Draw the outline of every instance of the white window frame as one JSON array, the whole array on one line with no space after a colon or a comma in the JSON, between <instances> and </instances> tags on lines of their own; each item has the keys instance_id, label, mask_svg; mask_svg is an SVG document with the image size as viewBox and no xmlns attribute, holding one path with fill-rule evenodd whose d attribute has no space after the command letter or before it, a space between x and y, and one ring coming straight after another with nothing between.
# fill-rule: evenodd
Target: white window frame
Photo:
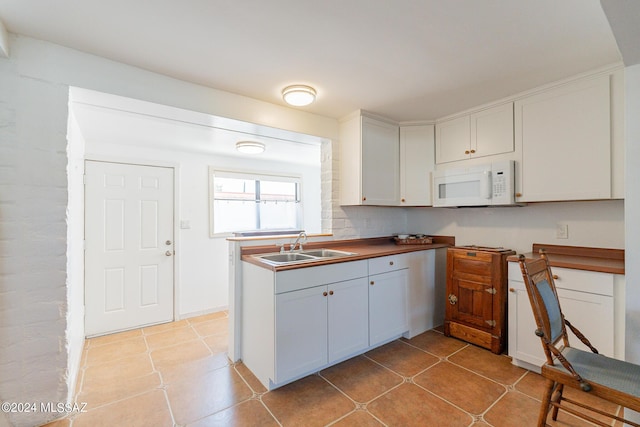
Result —
<instances>
[{"instance_id":1,"label":"white window frame","mask_svg":"<svg viewBox=\"0 0 640 427\"><path fill-rule=\"evenodd\" d=\"M303 187L302 176L298 175L281 174L277 174L261 171L237 170L220 169L213 166L209 166L209 171L208 175L209 181L209 223L210 237L226 237L233 236L232 232L215 233L214 226L214 198L215 188L214 183L215 177L232 178L254 180L261 180L287 182L295 182L298 186L299 197L296 221L300 229L304 229L303 214Z\"/></svg>"}]
</instances>

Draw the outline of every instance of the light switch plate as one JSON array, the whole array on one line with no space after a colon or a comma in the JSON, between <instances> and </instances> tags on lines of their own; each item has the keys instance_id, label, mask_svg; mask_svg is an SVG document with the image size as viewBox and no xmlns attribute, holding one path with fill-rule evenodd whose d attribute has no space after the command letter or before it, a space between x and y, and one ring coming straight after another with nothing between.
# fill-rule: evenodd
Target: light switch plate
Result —
<instances>
[{"instance_id":1,"label":"light switch plate","mask_svg":"<svg viewBox=\"0 0 640 427\"><path fill-rule=\"evenodd\" d=\"M180 228L183 229L190 229L190 221L188 220L183 220L181 221L180 222Z\"/></svg>"},{"instance_id":2,"label":"light switch plate","mask_svg":"<svg viewBox=\"0 0 640 427\"><path fill-rule=\"evenodd\" d=\"M559 239L568 239L568 224L558 223L556 227L556 238Z\"/></svg>"}]
</instances>

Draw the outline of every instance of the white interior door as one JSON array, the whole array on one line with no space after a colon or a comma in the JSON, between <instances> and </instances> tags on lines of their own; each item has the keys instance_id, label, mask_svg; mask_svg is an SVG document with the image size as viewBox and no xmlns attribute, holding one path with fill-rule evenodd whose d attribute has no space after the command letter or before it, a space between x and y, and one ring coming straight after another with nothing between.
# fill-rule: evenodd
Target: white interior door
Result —
<instances>
[{"instance_id":1,"label":"white interior door","mask_svg":"<svg viewBox=\"0 0 640 427\"><path fill-rule=\"evenodd\" d=\"M174 168L146 166L92 161L87 161L85 171L85 332L88 337L172 320L174 304Z\"/></svg>"}]
</instances>

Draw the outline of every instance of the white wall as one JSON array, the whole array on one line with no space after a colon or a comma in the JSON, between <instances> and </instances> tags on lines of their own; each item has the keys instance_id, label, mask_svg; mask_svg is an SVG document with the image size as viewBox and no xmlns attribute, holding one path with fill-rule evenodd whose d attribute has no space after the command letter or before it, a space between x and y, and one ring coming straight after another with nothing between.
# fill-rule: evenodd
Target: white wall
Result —
<instances>
[{"instance_id":1,"label":"white wall","mask_svg":"<svg viewBox=\"0 0 640 427\"><path fill-rule=\"evenodd\" d=\"M241 158L217 156L212 154L131 146L86 139L86 154L89 159L115 159L148 164L175 165L178 176L179 216L174 222L189 221L191 229L177 229L176 241L177 247L177 317L181 318L226 309L228 304L228 272L229 262L228 243L225 236L209 238L209 204L208 167L213 166L219 169L277 173L302 176L305 226L309 233L320 233L320 155L317 167L270 161L266 162L254 157Z\"/></svg>"},{"instance_id":2,"label":"white wall","mask_svg":"<svg viewBox=\"0 0 640 427\"><path fill-rule=\"evenodd\" d=\"M407 228L409 232L442 235L455 235L457 245L465 245L472 244L490 246L502 246L519 252L530 252L532 243L541 243L563 245L603 247L623 249L625 244L624 227L624 202L620 200L609 201L542 203L530 204L524 207L447 209L435 208L407 209ZM556 239L556 223L568 224L569 239Z\"/></svg>"},{"instance_id":3,"label":"white wall","mask_svg":"<svg viewBox=\"0 0 640 427\"><path fill-rule=\"evenodd\" d=\"M626 284L626 340L625 351L627 360L635 363L640 364L640 342L638 338L640 334L640 224L638 220L640 216L640 166L640 107L640 65L634 65L626 68L625 72L626 98L625 114L626 164L625 170L627 183L626 187L625 216L629 219L626 223L626 240L625 262ZM640 415L637 415L635 421L640 421Z\"/></svg>"},{"instance_id":4,"label":"white wall","mask_svg":"<svg viewBox=\"0 0 640 427\"><path fill-rule=\"evenodd\" d=\"M50 402L66 402L72 392L67 380L71 375L74 350L68 348L76 329L67 324L80 314L83 307L68 307L68 301L78 305L75 290L68 297L68 272L67 241L68 231L66 210L69 203L67 168L67 132L69 85L245 121L327 138L336 138L338 125L335 120L181 81L49 43L10 34L10 57L0 59L0 184L2 193L0 211L0 400L19 402L35 401ZM18 426L38 425L61 415L29 412L25 414L8 414L9 421ZM76 174L70 170L69 179Z\"/></svg>"}]
</instances>

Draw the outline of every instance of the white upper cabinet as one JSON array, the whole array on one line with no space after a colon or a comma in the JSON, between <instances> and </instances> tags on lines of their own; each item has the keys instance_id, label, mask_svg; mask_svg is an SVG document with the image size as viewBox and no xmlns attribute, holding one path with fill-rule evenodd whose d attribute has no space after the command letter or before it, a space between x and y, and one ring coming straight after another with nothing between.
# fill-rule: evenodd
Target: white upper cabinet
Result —
<instances>
[{"instance_id":1,"label":"white upper cabinet","mask_svg":"<svg viewBox=\"0 0 640 427\"><path fill-rule=\"evenodd\" d=\"M515 101L515 119L516 143L522 146L521 178L518 202L604 199L611 198L611 156L610 79L609 74L568 84Z\"/></svg>"},{"instance_id":2,"label":"white upper cabinet","mask_svg":"<svg viewBox=\"0 0 640 427\"><path fill-rule=\"evenodd\" d=\"M380 120L358 114L340 123L340 205L384 205L395 206L399 205L399 126Z\"/></svg>"},{"instance_id":3,"label":"white upper cabinet","mask_svg":"<svg viewBox=\"0 0 640 427\"><path fill-rule=\"evenodd\" d=\"M513 103L509 102L457 118L436 123L436 163L439 164L506 153L514 151L514 138Z\"/></svg>"},{"instance_id":4,"label":"white upper cabinet","mask_svg":"<svg viewBox=\"0 0 640 427\"><path fill-rule=\"evenodd\" d=\"M419 125L415 126L400 126L400 206L428 206L432 205L431 196L431 173L434 169L434 125Z\"/></svg>"}]
</instances>

